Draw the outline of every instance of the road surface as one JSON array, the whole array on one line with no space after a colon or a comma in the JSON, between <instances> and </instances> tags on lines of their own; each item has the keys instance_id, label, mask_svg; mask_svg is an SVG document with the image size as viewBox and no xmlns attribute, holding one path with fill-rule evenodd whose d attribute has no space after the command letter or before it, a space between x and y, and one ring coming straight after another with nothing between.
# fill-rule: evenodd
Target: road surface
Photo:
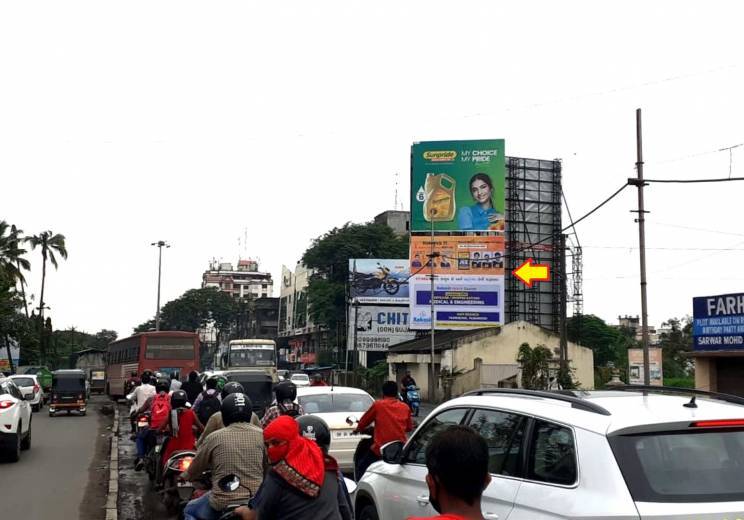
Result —
<instances>
[{"instance_id":1,"label":"road surface","mask_svg":"<svg viewBox=\"0 0 744 520\"><path fill-rule=\"evenodd\" d=\"M99 413L98 408L105 401L100 397L93 397L85 417L63 414L50 418L46 407L33 415L31 449L22 452L20 461L16 463L0 462L0 514L1 518L26 519L62 518L66 519L99 520L104 517L105 496L108 477L109 428L112 419Z\"/></svg>"}]
</instances>

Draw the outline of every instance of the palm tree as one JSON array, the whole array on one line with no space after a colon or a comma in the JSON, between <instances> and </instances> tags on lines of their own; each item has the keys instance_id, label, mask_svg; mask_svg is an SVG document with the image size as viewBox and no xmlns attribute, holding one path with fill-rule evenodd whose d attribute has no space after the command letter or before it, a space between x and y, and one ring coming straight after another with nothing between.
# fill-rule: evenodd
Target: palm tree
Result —
<instances>
[{"instance_id":1,"label":"palm tree","mask_svg":"<svg viewBox=\"0 0 744 520\"><path fill-rule=\"evenodd\" d=\"M38 235L27 237L24 240L30 244L32 251L40 246L43 260L42 269L42 280L40 297L39 312L40 331L44 332L44 298L47 258L57 270L58 265L55 253L56 251L62 258L66 259L68 255L65 244L65 237L61 234L55 234L50 230L42 232ZM42 359L45 357L45 345L42 337L41 346Z\"/></svg>"},{"instance_id":2,"label":"palm tree","mask_svg":"<svg viewBox=\"0 0 744 520\"><path fill-rule=\"evenodd\" d=\"M0 267L8 276L13 284L20 282L25 304L25 291L24 287L25 281L23 270L30 270L30 262L22 256L26 253L26 250L20 247L22 231L17 229L15 225L10 225L5 221L0 221ZM26 313L28 317L27 309Z\"/></svg>"}]
</instances>

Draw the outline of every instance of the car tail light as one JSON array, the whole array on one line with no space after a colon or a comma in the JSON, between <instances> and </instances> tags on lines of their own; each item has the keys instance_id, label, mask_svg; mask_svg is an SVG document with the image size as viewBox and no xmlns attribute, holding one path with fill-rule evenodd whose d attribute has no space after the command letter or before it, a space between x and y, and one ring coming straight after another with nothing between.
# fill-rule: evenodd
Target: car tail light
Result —
<instances>
[{"instance_id":1,"label":"car tail light","mask_svg":"<svg viewBox=\"0 0 744 520\"><path fill-rule=\"evenodd\" d=\"M13 401L0 401L0 410L4 410L9 408L13 406L16 403Z\"/></svg>"},{"instance_id":2,"label":"car tail light","mask_svg":"<svg viewBox=\"0 0 744 520\"><path fill-rule=\"evenodd\" d=\"M709 428L737 427L744 426L744 419L726 419L724 420L711 420L697 421L692 423L690 427Z\"/></svg>"},{"instance_id":3,"label":"car tail light","mask_svg":"<svg viewBox=\"0 0 744 520\"><path fill-rule=\"evenodd\" d=\"M40 390L40 388L38 384L35 384L33 388L33 393L35 394L39 392Z\"/></svg>"}]
</instances>

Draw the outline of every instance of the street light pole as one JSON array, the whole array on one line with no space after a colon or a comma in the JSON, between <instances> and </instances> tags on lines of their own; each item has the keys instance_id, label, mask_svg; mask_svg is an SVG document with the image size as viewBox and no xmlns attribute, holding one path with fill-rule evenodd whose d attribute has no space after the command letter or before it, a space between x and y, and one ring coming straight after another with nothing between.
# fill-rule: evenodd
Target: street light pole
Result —
<instances>
[{"instance_id":1,"label":"street light pole","mask_svg":"<svg viewBox=\"0 0 744 520\"><path fill-rule=\"evenodd\" d=\"M435 359L435 279L434 260L439 254L434 251L434 211L432 211L430 217L431 228L430 241L430 254L428 255L430 264L430 330L430 361L429 384L429 396L430 402L435 402L436 386Z\"/></svg>"},{"instance_id":2,"label":"street light pole","mask_svg":"<svg viewBox=\"0 0 744 520\"><path fill-rule=\"evenodd\" d=\"M158 273L157 305L156 316L156 331L160 331L160 303L161 281L162 252L163 247L169 248L171 246L165 242L166 241L160 241L151 243L152 246L157 246L159 250Z\"/></svg>"}]
</instances>

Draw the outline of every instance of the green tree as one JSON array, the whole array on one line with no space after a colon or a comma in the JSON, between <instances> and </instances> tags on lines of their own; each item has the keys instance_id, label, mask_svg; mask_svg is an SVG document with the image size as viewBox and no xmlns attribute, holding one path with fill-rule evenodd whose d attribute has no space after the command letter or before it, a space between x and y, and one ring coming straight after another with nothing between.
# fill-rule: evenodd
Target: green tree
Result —
<instances>
[{"instance_id":1,"label":"green tree","mask_svg":"<svg viewBox=\"0 0 744 520\"><path fill-rule=\"evenodd\" d=\"M521 382L523 388L538 390L544 390L548 388L550 363L553 357L551 350L543 345L538 345L532 349L528 343L524 343L519 346L517 361L521 366L522 373Z\"/></svg>"},{"instance_id":2,"label":"green tree","mask_svg":"<svg viewBox=\"0 0 744 520\"><path fill-rule=\"evenodd\" d=\"M660 347L662 348L663 364L663 378L685 378L690 376L692 371L692 363L687 355L692 349L692 319L688 316L682 319L676 318L671 318L662 324L662 328L666 328L670 331L660 334Z\"/></svg>"},{"instance_id":3,"label":"green tree","mask_svg":"<svg viewBox=\"0 0 744 520\"><path fill-rule=\"evenodd\" d=\"M314 272L310 279L307 293L310 316L314 323L323 327L328 332L330 345L342 344L346 334L342 326L346 312L346 288L349 278L348 259L359 258L408 258L408 236L397 236L388 225L371 223L361 224L346 223L343 227L335 228L315 239L302 258L302 263Z\"/></svg>"},{"instance_id":4,"label":"green tree","mask_svg":"<svg viewBox=\"0 0 744 520\"><path fill-rule=\"evenodd\" d=\"M604 367L611 363L618 367L627 364L627 349L635 344L632 333L608 325L599 317L592 315L571 316L567 322L568 340L575 343L591 348L594 355L594 364L598 367Z\"/></svg>"},{"instance_id":5,"label":"green tree","mask_svg":"<svg viewBox=\"0 0 744 520\"><path fill-rule=\"evenodd\" d=\"M89 345L89 348L95 348L105 350L111 342L116 341L118 336L116 331L106 329L102 329L93 336L92 341Z\"/></svg>"},{"instance_id":6,"label":"green tree","mask_svg":"<svg viewBox=\"0 0 744 520\"><path fill-rule=\"evenodd\" d=\"M41 248L42 258L42 279L40 296L39 315L40 322L43 322L45 304L44 299L46 275L46 269L47 259L51 262L55 269L59 268L55 253L60 255L63 259L67 259L68 255L66 247L64 234L56 234L51 231L44 231L39 234L24 238L30 244L32 251L38 247ZM41 355L43 361L46 355L47 339L44 333L44 328L40 326L41 336Z\"/></svg>"},{"instance_id":7,"label":"green tree","mask_svg":"<svg viewBox=\"0 0 744 520\"><path fill-rule=\"evenodd\" d=\"M10 281L14 283L19 282L24 292L24 301L25 299L25 292L22 287L25 282L23 271L30 269L30 262L22 256L27 252L20 245L22 241L22 231L17 229L15 225L10 225L5 221L0 221L0 270L4 271L8 276Z\"/></svg>"}]
</instances>

